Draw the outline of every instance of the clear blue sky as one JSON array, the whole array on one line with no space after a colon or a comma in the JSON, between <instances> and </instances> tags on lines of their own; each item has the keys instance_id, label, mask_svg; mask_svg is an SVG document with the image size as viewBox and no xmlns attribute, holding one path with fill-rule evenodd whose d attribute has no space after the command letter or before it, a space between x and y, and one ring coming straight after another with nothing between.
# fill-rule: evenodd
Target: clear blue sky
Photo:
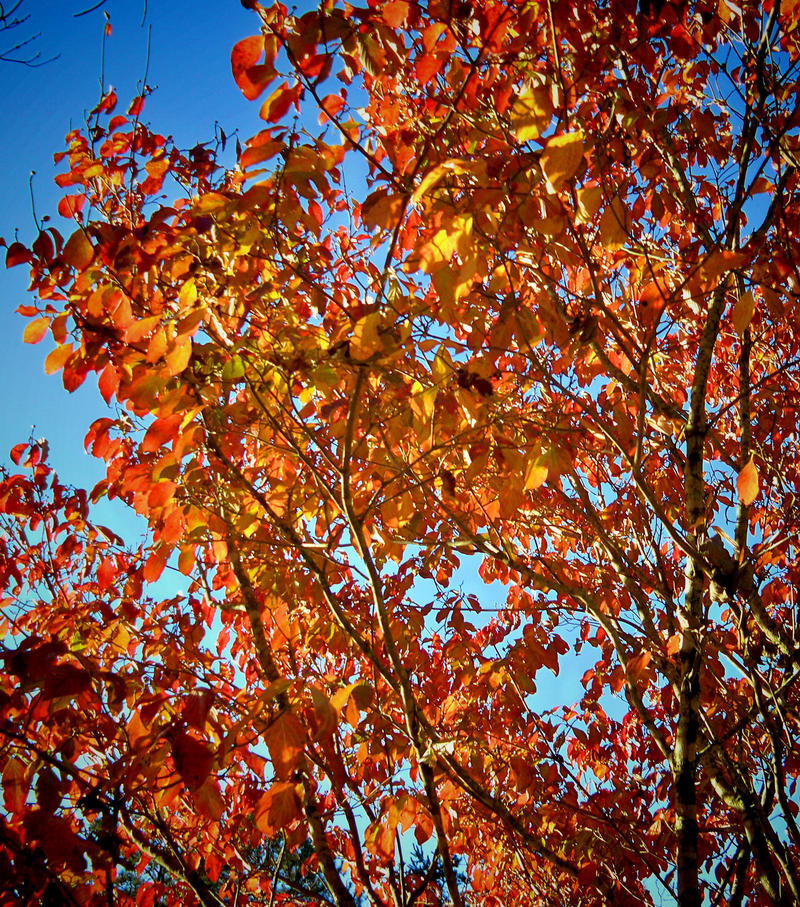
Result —
<instances>
[{"instance_id":1,"label":"clear blue sky","mask_svg":"<svg viewBox=\"0 0 800 907\"><path fill-rule=\"evenodd\" d=\"M236 40L258 31L258 18L233 0L107 0L100 9L77 17L97 0L24 0L17 14L30 16L15 32L0 35L0 53L22 38L39 34L27 50L55 60L37 68L0 62L0 121L4 125L0 149L0 235L10 243L16 236L28 245L35 236L29 189L30 170L37 171L33 183L37 217L50 214L53 225L69 233L69 224L55 212L60 192L52 180L57 171L52 155L63 148L65 133L82 124L85 113L99 100L101 40L107 10L113 30L105 45L105 84L117 90L120 113L135 94L146 69L148 25L151 33L148 84L156 88L145 106L145 119L160 133L173 135L183 148L213 138L216 120L229 135L238 127L243 140L259 129L258 105L243 99L231 76L229 56ZM14 444L27 439L34 424L37 437L46 436L51 444L51 459L66 482L90 488L101 475L101 466L82 450L88 424L106 409L91 378L73 395L66 394L59 375L45 377L42 363L52 344L46 339L36 346L22 345L23 320L14 310L27 299L27 272L23 265L6 272L3 249L0 286L0 463L9 466L8 451Z\"/></svg>"}]
</instances>

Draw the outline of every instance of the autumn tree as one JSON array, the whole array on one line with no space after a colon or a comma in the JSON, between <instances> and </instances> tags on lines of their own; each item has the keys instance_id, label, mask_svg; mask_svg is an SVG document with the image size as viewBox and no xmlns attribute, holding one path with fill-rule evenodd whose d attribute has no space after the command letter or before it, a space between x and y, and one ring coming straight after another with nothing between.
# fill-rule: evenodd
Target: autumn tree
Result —
<instances>
[{"instance_id":1,"label":"autumn tree","mask_svg":"<svg viewBox=\"0 0 800 907\"><path fill-rule=\"evenodd\" d=\"M68 136L59 211L75 223L8 248L8 263L31 267L26 341L54 340L44 365L71 390L94 375L109 409L88 428L87 448L106 463L106 478L86 497L52 477L42 441L19 445L0 490L4 532L0 754L6 813L0 820L0 875L27 897L68 903L476 905L800 904L798 559L800 295L800 18L796 2L529 0L371 0L365 8L329 0L301 16L253 2L253 33L232 48L233 79L265 121L227 170L203 144L185 152L145 126L139 98L123 116L106 95L88 132ZM90 518L89 504L105 496L125 502L148 522L148 542L135 550ZM559 704L536 692L549 671L565 680Z\"/></svg>"}]
</instances>

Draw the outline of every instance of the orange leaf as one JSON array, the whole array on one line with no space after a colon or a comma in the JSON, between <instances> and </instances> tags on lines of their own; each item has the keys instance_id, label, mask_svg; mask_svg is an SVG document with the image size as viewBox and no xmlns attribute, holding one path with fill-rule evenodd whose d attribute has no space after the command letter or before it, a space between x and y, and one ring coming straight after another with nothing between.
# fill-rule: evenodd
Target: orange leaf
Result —
<instances>
[{"instance_id":1,"label":"orange leaf","mask_svg":"<svg viewBox=\"0 0 800 907\"><path fill-rule=\"evenodd\" d=\"M292 711L284 711L269 726L264 735L267 746L276 776L280 778L286 778L297 766L306 741L306 733L297 716Z\"/></svg>"},{"instance_id":2,"label":"orange leaf","mask_svg":"<svg viewBox=\"0 0 800 907\"><path fill-rule=\"evenodd\" d=\"M395 847L395 838L396 828L386 820L378 819L367 828L364 838L367 849L380 859L383 863L388 864L394 859Z\"/></svg>"},{"instance_id":3,"label":"orange leaf","mask_svg":"<svg viewBox=\"0 0 800 907\"><path fill-rule=\"evenodd\" d=\"M380 311L375 311L356 322L350 341L350 353L353 359L360 361L366 361L377 353L382 351L383 347L378 332L381 318Z\"/></svg>"},{"instance_id":4,"label":"orange leaf","mask_svg":"<svg viewBox=\"0 0 800 907\"><path fill-rule=\"evenodd\" d=\"M192 343L190 338L186 337L178 337L172 349L165 357L166 370L169 375L176 375L183 371L188 365L191 358L192 350Z\"/></svg>"},{"instance_id":5,"label":"orange leaf","mask_svg":"<svg viewBox=\"0 0 800 907\"><path fill-rule=\"evenodd\" d=\"M80 193L64 196L59 202L57 208L58 212L62 217L69 218L74 218L82 209L86 200L85 194Z\"/></svg>"},{"instance_id":6,"label":"orange leaf","mask_svg":"<svg viewBox=\"0 0 800 907\"><path fill-rule=\"evenodd\" d=\"M62 260L68 265L78 270L84 270L92 262L94 255L94 249L85 232L81 229L74 232L67 241L62 251L61 256Z\"/></svg>"},{"instance_id":7,"label":"orange leaf","mask_svg":"<svg viewBox=\"0 0 800 907\"><path fill-rule=\"evenodd\" d=\"M646 669L652 659L652 654L648 651L643 651L630 659L627 664L627 673L629 678L634 682L638 681L642 676Z\"/></svg>"},{"instance_id":8,"label":"orange leaf","mask_svg":"<svg viewBox=\"0 0 800 907\"><path fill-rule=\"evenodd\" d=\"M758 472L752 457L747 464L741 469L737 477L736 483L739 500L746 506L750 505L757 497L759 490L759 481Z\"/></svg>"},{"instance_id":9,"label":"orange leaf","mask_svg":"<svg viewBox=\"0 0 800 907\"><path fill-rule=\"evenodd\" d=\"M49 353L45 360L44 367L45 374L52 374L60 370L64 365L72 352L72 343L67 343L57 347Z\"/></svg>"},{"instance_id":10,"label":"orange leaf","mask_svg":"<svg viewBox=\"0 0 800 907\"><path fill-rule=\"evenodd\" d=\"M111 363L107 363L100 375L98 381L98 388L104 400L108 404L119 385L119 376Z\"/></svg>"},{"instance_id":11,"label":"orange leaf","mask_svg":"<svg viewBox=\"0 0 800 907\"><path fill-rule=\"evenodd\" d=\"M314 710L314 733L313 737L315 741L332 734L336 729L338 722L338 713L331 701L322 691L315 687L311 687L311 694Z\"/></svg>"},{"instance_id":12,"label":"orange leaf","mask_svg":"<svg viewBox=\"0 0 800 907\"><path fill-rule=\"evenodd\" d=\"M169 443L174 440L177 434L177 430L183 418L183 413L177 413L156 420L149 426L142 443L142 450L145 452L153 452L157 450L162 446Z\"/></svg>"},{"instance_id":13,"label":"orange leaf","mask_svg":"<svg viewBox=\"0 0 800 907\"><path fill-rule=\"evenodd\" d=\"M47 331L50 321L49 317L40 317L30 322L24 330L23 339L25 343L35 344L41 341Z\"/></svg>"},{"instance_id":14,"label":"orange leaf","mask_svg":"<svg viewBox=\"0 0 800 907\"><path fill-rule=\"evenodd\" d=\"M287 827L300 816L300 803L297 794L296 785L290 782L275 783L260 799L255 810L255 826L266 835L272 836L282 829Z\"/></svg>"},{"instance_id":15,"label":"orange leaf","mask_svg":"<svg viewBox=\"0 0 800 907\"><path fill-rule=\"evenodd\" d=\"M391 0L383 5L383 15L385 23L393 28L399 28L404 26L409 15L410 11L410 3L406 0Z\"/></svg>"},{"instance_id":16,"label":"orange leaf","mask_svg":"<svg viewBox=\"0 0 800 907\"><path fill-rule=\"evenodd\" d=\"M218 782L212 777L208 777L197 789L192 792L194 801L200 813L213 821L218 821L221 817L224 811L224 801L221 794Z\"/></svg>"}]
</instances>

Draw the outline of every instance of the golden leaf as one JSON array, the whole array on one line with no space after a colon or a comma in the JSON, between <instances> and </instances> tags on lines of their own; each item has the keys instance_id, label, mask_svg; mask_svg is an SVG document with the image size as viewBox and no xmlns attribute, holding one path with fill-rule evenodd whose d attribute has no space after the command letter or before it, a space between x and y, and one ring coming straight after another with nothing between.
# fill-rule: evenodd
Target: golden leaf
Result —
<instances>
[{"instance_id":1,"label":"golden leaf","mask_svg":"<svg viewBox=\"0 0 800 907\"><path fill-rule=\"evenodd\" d=\"M540 159L540 165L551 190L556 193L578 170L583 159L584 151L583 132L577 131L562 134L549 139Z\"/></svg>"},{"instance_id":2,"label":"golden leaf","mask_svg":"<svg viewBox=\"0 0 800 907\"><path fill-rule=\"evenodd\" d=\"M742 337L748 328L755 312L755 300L752 291L745 291L738 299L732 311L731 316L732 322L738 334Z\"/></svg>"},{"instance_id":3,"label":"golden leaf","mask_svg":"<svg viewBox=\"0 0 800 907\"><path fill-rule=\"evenodd\" d=\"M463 173L470 169L468 163L458 159L449 159L437 165L428 171L414 191L411 197L411 203L415 204L437 183L449 173Z\"/></svg>"},{"instance_id":4,"label":"golden leaf","mask_svg":"<svg viewBox=\"0 0 800 907\"><path fill-rule=\"evenodd\" d=\"M384 349L378 333L378 329L380 322L380 313L376 311L358 320L355 325L350 340L349 350L351 357L357 361L366 361Z\"/></svg>"},{"instance_id":5,"label":"golden leaf","mask_svg":"<svg viewBox=\"0 0 800 907\"><path fill-rule=\"evenodd\" d=\"M553 108L550 90L543 86L538 87L526 86L514 102L510 112L511 121L517 140L521 143L538 138L549 123L552 116Z\"/></svg>"}]
</instances>

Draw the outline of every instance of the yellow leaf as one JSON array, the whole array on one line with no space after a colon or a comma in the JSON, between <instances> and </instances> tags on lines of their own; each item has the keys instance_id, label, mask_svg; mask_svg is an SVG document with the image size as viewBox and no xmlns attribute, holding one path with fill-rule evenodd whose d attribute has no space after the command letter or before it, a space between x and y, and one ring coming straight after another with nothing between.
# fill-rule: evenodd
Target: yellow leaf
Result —
<instances>
[{"instance_id":1,"label":"yellow leaf","mask_svg":"<svg viewBox=\"0 0 800 907\"><path fill-rule=\"evenodd\" d=\"M590 223L597 213L602 203L603 193L602 187L598 186L584 188L578 191L578 211L576 215L576 221L583 224Z\"/></svg>"},{"instance_id":2,"label":"yellow leaf","mask_svg":"<svg viewBox=\"0 0 800 907\"><path fill-rule=\"evenodd\" d=\"M553 109L550 89L544 87L526 86L514 102L510 112L511 121L517 140L521 143L537 138L550 122Z\"/></svg>"},{"instance_id":3,"label":"yellow leaf","mask_svg":"<svg viewBox=\"0 0 800 907\"><path fill-rule=\"evenodd\" d=\"M617 196L603 213L599 223L599 239L605 247L611 250L619 249L624 245L628 237L629 223L629 215L627 209L621 200Z\"/></svg>"},{"instance_id":4,"label":"yellow leaf","mask_svg":"<svg viewBox=\"0 0 800 907\"><path fill-rule=\"evenodd\" d=\"M741 503L748 507L755 500L759 492L759 481L758 472L752 456L746 465L740 470L736 481L738 496Z\"/></svg>"},{"instance_id":5,"label":"yellow leaf","mask_svg":"<svg viewBox=\"0 0 800 907\"><path fill-rule=\"evenodd\" d=\"M472 235L473 219L471 213L454 217L449 226L441 229L434 235L432 239L421 247L419 251L421 269L429 274L433 273L442 265L449 262L456 251L465 259L469 253Z\"/></svg>"},{"instance_id":6,"label":"yellow leaf","mask_svg":"<svg viewBox=\"0 0 800 907\"><path fill-rule=\"evenodd\" d=\"M191 278L185 282L179 293L178 299L180 307L184 308L193 303L197 300L198 294L195 282L193 278Z\"/></svg>"},{"instance_id":7,"label":"yellow leaf","mask_svg":"<svg viewBox=\"0 0 800 907\"><path fill-rule=\"evenodd\" d=\"M429 170L415 190L411 197L411 203L415 204L437 183L449 173L465 173L469 168L468 163L458 159L450 159L439 164Z\"/></svg>"},{"instance_id":8,"label":"yellow leaf","mask_svg":"<svg viewBox=\"0 0 800 907\"><path fill-rule=\"evenodd\" d=\"M25 328L23 336L23 342L33 344L38 343L44 336L50 323L49 317L40 317L30 322Z\"/></svg>"},{"instance_id":9,"label":"yellow leaf","mask_svg":"<svg viewBox=\"0 0 800 907\"><path fill-rule=\"evenodd\" d=\"M583 132L577 131L559 135L549 139L540 159L540 165L550 187L553 192L558 191L578 170L583 159L584 151Z\"/></svg>"},{"instance_id":10,"label":"yellow leaf","mask_svg":"<svg viewBox=\"0 0 800 907\"><path fill-rule=\"evenodd\" d=\"M190 338L186 337L178 337L176 340L172 349L167 355L165 359L166 370L170 376L176 375L183 371L188 365L191 358L192 350L192 342Z\"/></svg>"},{"instance_id":11,"label":"yellow leaf","mask_svg":"<svg viewBox=\"0 0 800 907\"><path fill-rule=\"evenodd\" d=\"M351 357L357 361L366 361L384 349L378 331L380 320L380 311L375 311L357 321L350 339L349 349Z\"/></svg>"},{"instance_id":12,"label":"yellow leaf","mask_svg":"<svg viewBox=\"0 0 800 907\"><path fill-rule=\"evenodd\" d=\"M437 391L435 386L424 389L420 382L415 380L412 386L412 395L409 402L413 413L420 421L423 427L428 425L433 417Z\"/></svg>"},{"instance_id":13,"label":"yellow leaf","mask_svg":"<svg viewBox=\"0 0 800 907\"><path fill-rule=\"evenodd\" d=\"M740 296L735 305L731 314L731 318L734 326L739 335L742 337L749 326L754 314L755 308L755 301L752 291L747 291Z\"/></svg>"},{"instance_id":14,"label":"yellow leaf","mask_svg":"<svg viewBox=\"0 0 800 907\"><path fill-rule=\"evenodd\" d=\"M538 455L533 455L528 458L525 471L524 488L525 491L534 490L542 485L547 478L548 474L548 467L542 461Z\"/></svg>"},{"instance_id":15,"label":"yellow leaf","mask_svg":"<svg viewBox=\"0 0 800 907\"><path fill-rule=\"evenodd\" d=\"M437 352L432 364L431 371L433 382L438 385L443 383L451 378L455 370L450 356L446 348L443 345Z\"/></svg>"}]
</instances>

